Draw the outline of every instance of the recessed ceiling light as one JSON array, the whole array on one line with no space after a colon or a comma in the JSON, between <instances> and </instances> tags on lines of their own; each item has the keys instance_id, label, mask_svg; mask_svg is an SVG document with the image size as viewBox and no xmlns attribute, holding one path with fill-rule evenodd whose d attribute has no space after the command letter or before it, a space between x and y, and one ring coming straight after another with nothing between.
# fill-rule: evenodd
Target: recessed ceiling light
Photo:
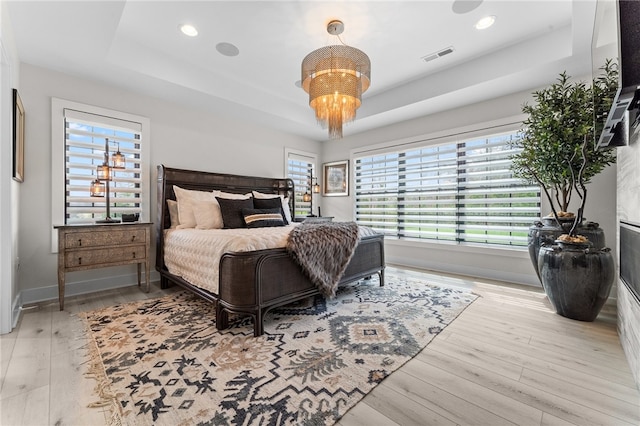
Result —
<instances>
[{"instance_id":1,"label":"recessed ceiling light","mask_svg":"<svg viewBox=\"0 0 640 426\"><path fill-rule=\"evenodd\" d=\"M180 31L184 34L191 37L194 37L198 35L198 31L197 30L193 25L187 24L183 24L179 26Z\"/></svg>"},{"instance_id":2,"label":"recessed ceiling light","mask_svg":"<svg viewBox=\"0 0 640 426\"><path fill-rule=\"evenodd\" d=\"M492 15L481 18L475 25L475 28L479 30L487 29L488 28L492 26L495 22L496 17Z\"/></svg>"}]
</instances>

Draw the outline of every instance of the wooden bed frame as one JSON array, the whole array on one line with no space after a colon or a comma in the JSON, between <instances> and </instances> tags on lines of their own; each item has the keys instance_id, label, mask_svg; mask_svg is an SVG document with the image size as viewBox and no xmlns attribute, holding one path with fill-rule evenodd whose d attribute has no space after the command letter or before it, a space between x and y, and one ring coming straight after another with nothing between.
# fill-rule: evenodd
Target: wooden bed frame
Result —
<instances>
[{"instance_id":1,"label":"wooden bed frame","mask_svg":"<svg viewBox=\"0 0 640 426\"><path fill-rule=\"evenodd\" d=\"M211 191L215 189L227 192L246 193L253 190L265 193L281 194L289 197L292 215L295 210L294 182L290 179L267 178L213 173L170 168L159 164L157 177L156 268L161 276L161 287L166 288L172 283L179 285L206 299L216 303L216 325L218 329L228 328L228 313L245 314L252 316L254 321L254 333L256 337L263 334L263 318L265 313L272 308L290 303L319 293L318 289L303 272L301 268L288 254L284 248L243 252L225 253L220 260L219 294L215 294L194 285L168 271L164 261L164 230L170 227L170 217L166 200L176 200L173 184L186 189ZM361 239L339 284L343 284L379 274L380 286L384 285L384 249L383 234Z\"/></svg>"}]
</instances>

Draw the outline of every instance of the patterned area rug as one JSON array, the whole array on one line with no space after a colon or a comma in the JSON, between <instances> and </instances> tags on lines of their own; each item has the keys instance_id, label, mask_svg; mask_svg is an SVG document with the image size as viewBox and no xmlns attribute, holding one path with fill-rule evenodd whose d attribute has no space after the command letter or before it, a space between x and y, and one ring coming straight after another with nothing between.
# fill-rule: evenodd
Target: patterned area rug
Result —
<instances>
[{"instance_id":1,"label":"patterned area rug","mask_svg":"<svg viewBox=\"0 0 640 426\"><path fill-rule=\"evenodd\" d=\"M335 299L327 300L320 296L275 310L264 317L265 335L254 339L251 319L239 319L227 330L220 332L215 328L215 306L186 292L180 292L157 299L120 305L82 314L87 326L92 354L91 373L97 377L103 405L111 405L113 424L149 425L153 424L176 425L214 424L219 425L279 425L283 424L332 425L381 381L420 351L477 297L459 289L431 286L417 279L388 273L383 288L374 278L340 288Z\"/></svg>"}]
</instances>

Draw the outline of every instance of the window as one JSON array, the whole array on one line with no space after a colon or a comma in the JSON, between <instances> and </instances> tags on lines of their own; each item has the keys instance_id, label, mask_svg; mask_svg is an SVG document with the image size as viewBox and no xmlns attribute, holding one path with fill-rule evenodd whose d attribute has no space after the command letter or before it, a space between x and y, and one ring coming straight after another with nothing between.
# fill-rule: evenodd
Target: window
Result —
<instances>
[{"instance_id":1,"label":"window","mask_svg":"<svg viewBox=\"0 0 640 426\"><path fill-rule=\"evenodd\" d=\"M105 144L107 140L110 154L120 151L126 158L125 169L111 169L112 179L109 183L110 213L111 218L120 218L123 213L139 213L141 220L149 221L149 170L147 166L149 122L148 118L53 98L52 106L52 225L82 223L91 223L106 217L106 197L92 197L90 193L91 182L96 178L96 168L104 162ZM57 241L55 232L52 241L52 250L57 251Z\"/></svg>"},{"instance_id":2,"label":"window","mask_svg":"<svg viewBox=\"0 0 640 426\"><path fill-rule=\"evenodd\" d=\"M312 203L309 201L304 201L302 196L306 193L313 195L311 184L312 177L316 178L315 169L316 157L312 154L288 151L286 152L287 163L287 177L293 180L295 188L295 217L305 217L312 214Z\"/></svg>"},{"instance_id":3,"label":"window","mask_svg":"<svg viewBox=\"0 0 640 426\"><path fill-rule=\"evenodd\" d=\"M539 188L512 177L510 170L511 157L517 149L514 143L518 136L515 132L495 136L482 137L436 145L414 147L401 151L385 153L355 159L355 178L356 220L359 224L369 226L391 236L403 239L433 240L506 246L526 246L528 229L531 223L540 216L540 195Z\"/></svg>"},{"instance_id":4,"label":"window","mask_svg":"<svg viewBox=\"0 0 640 426\"><path fill-rule=\"evenodd\" d=\"M141 124L120 120L105 120L105 117L85 113L70 109L64 109L65 125L65 163L66 173L65 186L65 224L93 222L97 219L104 219L106 215L106 197L91 197L89 190L92 182L96 177L96 167L104 163L107 143L110 155L117 151L124 155L126 162L125 169L111 169L111 180L109 184L111 218L120 218L123 213L133 214L142 212L141 199L142 195L141 144Z\"/></svg>"}]
</instances>

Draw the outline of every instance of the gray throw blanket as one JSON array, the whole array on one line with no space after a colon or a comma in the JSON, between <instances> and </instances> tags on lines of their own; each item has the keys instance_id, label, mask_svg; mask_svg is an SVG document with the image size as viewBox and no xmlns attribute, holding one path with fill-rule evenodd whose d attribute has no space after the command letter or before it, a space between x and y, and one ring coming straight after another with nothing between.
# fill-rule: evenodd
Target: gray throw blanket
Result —
<instances>
[{"instance_id":1,"label":"gray throw blanket","mask_svg":"<svg viewBox=\"0 0 640 426\"><path fill-rule=\"evenodd\" d=\"M330 298L334 298L337 286L348 264L352 257L359 240L359 234L358 225L354 222L304 222L292 230L289 236L286 248L289 253L301 266L310 279L319 289L322 294Z\"/></svg>"}]
</instances>

